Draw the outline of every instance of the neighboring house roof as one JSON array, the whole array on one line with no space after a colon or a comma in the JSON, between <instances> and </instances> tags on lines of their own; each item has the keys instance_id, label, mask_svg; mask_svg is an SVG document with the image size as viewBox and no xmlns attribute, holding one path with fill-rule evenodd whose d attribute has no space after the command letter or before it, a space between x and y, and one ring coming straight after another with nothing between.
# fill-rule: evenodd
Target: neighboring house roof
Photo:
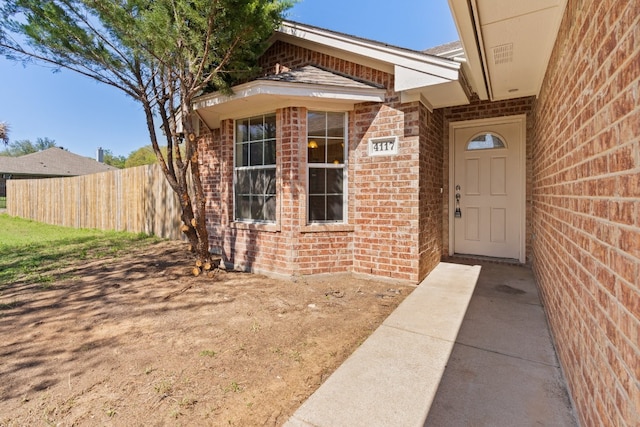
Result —
<instances>
[{"instance_id":1,"label":"neighboring house roof","mask_svg":"<svg viewBox=\"0 0 640 427\"><path fill-rule=\"evenodd\" d=\"M449 59L464 58L464 52L462 42L458 40L433 47L430 48L423 51L422 52L429 55L432 55Z\"/></svg>"},{"instance_id":2,"label":"neighboring house roof","mask_svg":"<svg viewBox=\"0 0 640 427\"><path fill-rule=\"evenodd\" d=\"M60 176L71 176L84 175L113 170L117 168L96 161L90 158L84 157L67 151L60 147L54 147L46 150L18 157L10 157L0 156L0 174L45 176L47 177Z\"/></svg>"}]
</instances>

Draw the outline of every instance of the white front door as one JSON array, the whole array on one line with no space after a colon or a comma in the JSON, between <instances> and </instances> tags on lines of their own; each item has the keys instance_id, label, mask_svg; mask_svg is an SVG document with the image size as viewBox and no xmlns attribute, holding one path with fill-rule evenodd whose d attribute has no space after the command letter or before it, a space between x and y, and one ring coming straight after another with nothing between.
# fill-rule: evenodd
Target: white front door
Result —
<instances>
[{"instance_id":1,"label":"white front door","mask_svg":"<svg viewBox=\"0 0 640 427\"><path fill-rule=\"evenodd\" d=\"M495 119L483 121L461 122L452 124L454 167L453 179L451 186L453 190L452 201L453 253L517 259L521 262L525 261L524 252L524 136L525 128L523 115L511 118L502 118L499 122Z\"/></svg>"}]
</instances>

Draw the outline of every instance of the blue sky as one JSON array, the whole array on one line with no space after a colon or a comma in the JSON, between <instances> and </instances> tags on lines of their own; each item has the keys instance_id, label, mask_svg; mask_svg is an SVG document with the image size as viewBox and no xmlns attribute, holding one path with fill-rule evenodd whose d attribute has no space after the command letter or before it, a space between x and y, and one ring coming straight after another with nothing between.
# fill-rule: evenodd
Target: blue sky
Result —
<instances>
[{"instance_id":1,"label":"blue sky","mask_svg":"<svg viewBox=\"0 0 640 427\"><path fill-rule=\"evenodd\" d=\"M116 155L127 155L136 149L149 143L144 116L138 104L117 90L68 71L53 73L50 69L35 65L23 66L0 57L0 83L2 87L0 102L0 120L8 123L11 128L10 137L12 141L27 139L34 141L39 137L47 137L55 140L57 145L77 154L94 157L97 147L109 149ZM287 19L415 50L421 50L459 39L449 11L447 0L396 0L392 2L373 2L369 0L302 0L288 12Z\"/></svg>"}]
</instances>

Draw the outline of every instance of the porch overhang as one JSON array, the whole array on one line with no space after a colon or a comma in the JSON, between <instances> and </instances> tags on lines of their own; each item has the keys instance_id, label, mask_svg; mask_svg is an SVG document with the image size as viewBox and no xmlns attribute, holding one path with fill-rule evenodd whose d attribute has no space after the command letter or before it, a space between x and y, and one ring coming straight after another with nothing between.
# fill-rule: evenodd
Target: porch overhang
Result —
<instances>
[{"instance_id":1,"label":"porch overhang","mask_svg":"<svg viewBox=\"0 0 640 427\"><path fill-rule=\"evenodd\" d=\"M210 129L216 129L220 127L220 122L224 119L246 117L267 111L282 108L298 106L328 110L352 110L355 104L367 102L383 102L385 98L385 90L377 87L342 87L330 85L297 83L263 80L257 80L233 87L233 93L229 95L217 92L199 97L194 103L194 109Z\"/></svg>"},{"instance_id":2,"label":"porch overhang","mask_svg":"<svg viewBox=\"0 0 640 427\"><path fill-rule=\"evenodd\" d=\"M469 0L448 0L451 12L459 33L464 50L466 61L462 67L474 92L483 100L497 101L528 96L535 96L539 94L567 2L566 0L497 0L491 1Z\"/></svg>"},{"instance_id":3,"label":"porch overhang","mask_svg":"<svg viewBox=\"0 0 640 427\"><path fill-rule=\"evenodd\" d=\"M455 74L447 76L434 75L399 66L395 66L395 91L401 94L401 103L417 101L422 103L431 110L451 106L468 104L471 95L467 88L464 77L459 69Z\"/></svg>"}]
</instances>

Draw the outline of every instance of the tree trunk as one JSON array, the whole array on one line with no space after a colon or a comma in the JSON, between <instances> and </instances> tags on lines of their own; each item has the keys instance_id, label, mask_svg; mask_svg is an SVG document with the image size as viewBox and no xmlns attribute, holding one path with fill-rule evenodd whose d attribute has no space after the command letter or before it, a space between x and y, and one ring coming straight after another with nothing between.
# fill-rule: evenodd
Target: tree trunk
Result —
<instances>
[{"instance_id":1,"label":"tree trunk","mask_svg":"<svg viewBox=\"0 0 640 427\"><path fill-rule=\"evenodd\" d=\"M206 224L206 198L200 177L197 141L192 129L190 114L183 123L187 132L186 145L186 151L187 157L183 163L178 156L176 168L175 165L168 166L159 147L155 130L151 105L143 102L148 127L153 147L162 170L171 187L180 199L182 225L181 230L189 240L190 250L194 252L198 264L203 265L211 263L211 255L209 251L209 239ZM191 173L193 189L193 193L195 197L195 208L189 189L188 173ZM172 135L167 135L167 139L175 139L175 125L173 129L169 129ZM192 271L196 276L200 274L200 270L198 266ZM169 122L169 118L165 117L163 121L167 129ZM191 134L195 137L190 138Z\"/></svg>"}]
</instances>

